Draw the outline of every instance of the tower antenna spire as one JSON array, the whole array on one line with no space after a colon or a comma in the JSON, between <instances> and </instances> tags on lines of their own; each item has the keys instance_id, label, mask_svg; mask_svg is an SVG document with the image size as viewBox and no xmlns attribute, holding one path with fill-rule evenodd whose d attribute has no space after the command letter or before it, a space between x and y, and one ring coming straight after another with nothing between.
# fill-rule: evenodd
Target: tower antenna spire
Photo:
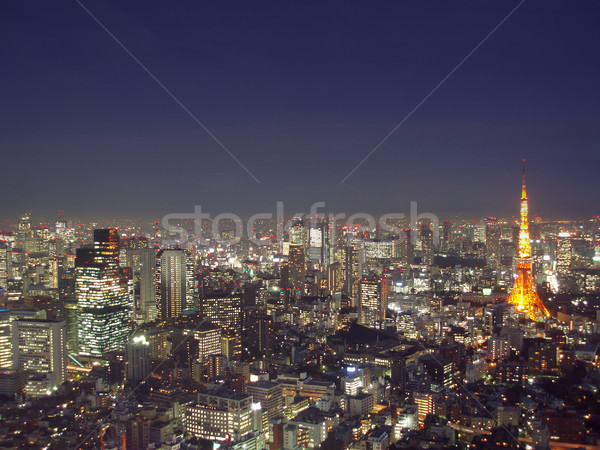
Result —
<instances>
[{"instance_id":1,"label":"tower antenna spire","mask_svg":"<svg viewBox=\"0 0 600 450\"><path fill-rule=\"evenodd\" d=\"M525 167L525 163L526 159L524 157L522 160L522 199L523 199L527 198L526 189Z\"/></svg>"}]
</instances>

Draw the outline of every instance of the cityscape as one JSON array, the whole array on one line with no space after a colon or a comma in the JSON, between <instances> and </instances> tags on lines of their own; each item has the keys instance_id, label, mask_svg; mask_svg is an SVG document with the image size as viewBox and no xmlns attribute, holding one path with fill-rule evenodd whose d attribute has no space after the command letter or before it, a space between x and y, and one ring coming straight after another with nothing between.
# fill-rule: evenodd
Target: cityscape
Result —
<instances>
[{"instance_id":1,"label":"cityscape","mask_svg":"<svg viewBox=\"0 0 600 450\"><path fill-rule=\"evenodd\" d=\"M408 219L396 219L389 229L358 223L337 223L330 216L289 219L285 225L271 219L255 220L252 236L236 238L235 221L221 221L218 237L202 237L193 231L214 225L184 218L164 229L158 221L146 228L130 222L106 229L59 216L54 223L36 223L28 212L1 234L0 278L6 282L2 289L0 383L3 447L56 448L284 448L486 448L493 446L538 448L593 447L600 435L598 416L598 340L600 325L600 217L574 221L529 220L524 161L519 219L442 220L425 213L411 229ZM275 241L278 226L284 230L283 239Z\"/></svg>"},{"instance_id":2,"label":"cityscape","mask_svg":"<svg viewBox=\"0 0 600 450\"><path fill-rule=\"evenodd\" d=\"M5 101L0 136L3 194L0 204L0 449L202 450L399 449L600 449L600 218L598 200L600 35L595 22L600 6L592 2L522 0L496 3L427 1L384 4L181 4L72 1L55 7L11 2L2 8Z\"/></svg>"}]
</instances>

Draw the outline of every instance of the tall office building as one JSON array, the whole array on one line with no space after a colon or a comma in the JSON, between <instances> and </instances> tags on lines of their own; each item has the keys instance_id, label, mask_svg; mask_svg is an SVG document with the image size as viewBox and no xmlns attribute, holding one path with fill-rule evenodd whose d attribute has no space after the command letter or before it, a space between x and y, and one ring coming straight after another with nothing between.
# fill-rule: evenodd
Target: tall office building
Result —
<instances>
[{"instance_id":1,"label":"tall office building","mask_svg":"<svg viewBox=\"0 0 600 450\"><path fill-rule=\"evenodd\" d=\"M214 354L209 356L208 361L208 373L211 378L223 377L225 374L225 370L227 367L228 359L225 355L221 354Z\"/></svg>"},{"instance_id":2,"label":"tall office building","mask_svg":"<svg viewBox=\"0 0 600 450\"><path fill-rule=\"evenodd\" d=\"M157 257L157 294L158 316L160 320L176 317L187 308L187 280L186 271L187 261L185 249L168 249L160 251Z\"/></svg>"},{"instance_id":3,"label":"tall office building","mask_svg":"<svg viewBox=\"0 0 600 450\"><path fill-rule=\"evenodd\" d=\"M7 289L7 280L12 277L11 265L12 263L12 249L8 242L0 242L0 288Z\"/></svg>"},{"instance_id":4,"label":"tall office building","mask_svg":"<svg viewBox=\"0 0 600 450\"><path fill-rule=\"evenodd\" d=\"M288 258L289 264L288 268L290 285L292 296L296 298L304 295L305 273L306 268L305 265L305 259L304 246L300 244L290 244L289 249L289 256Z\"/></svg>"},{"instance_id":5,"label":"tall office building","mask_svg":"<svg viewBox=\"0 0 600 450\"><path fill-rule=\"evenodd\" d=\"M28 370L34 373L47 375L48 384L47 388L60 386L66 379L67 354L66 347L66 335L65 322L40 319L19 319L12 322L13 366L14 370Z\"/></svg>"},{"instance_id":6,"label":"tall office building","mask_svg":"<svg viewBox=\"0 0 600 450\"><path fill-rule=\"evenodd\" d=\"M366 278L362 279L358 282L359 292L359 323L369 327L374 327L376 321L381 321L385 319L388 303L388 280L386 276L381 278Z\"/></svg>"},{"instance_id":7,"label":"tall office building","mask_svg":"<svg viewBox=\"0 0 600 450\"><path fill-rule=\"evenodd\" d=\"M99 358L103 353L123 350L128 337L129 327L129 320L131 308L127 286L123 281L120 273L118 260L119 250L118 234L116 229L99 229L94 231L94 243L92 247L78 249L75 264L75 291L78 307L78 336L79 354L83 356Z\"/></svg>"},{"instance_id":8,"label":"tall office building","mask_svg":"<svg viewBox=\"0 0 600 450\"><path fill-rule=\"evenodd\" d=\"M156 293L156 279L155 275L156 267L156 248L144 248L140 250L140 270L139 274L140 280L139 289L140 287L139 309L138 320L145 323L155 321L158 314L157 310Z\"/></svg>"},{"instance_id":9,"label":"tall office building","mask_svg":"<svg viewBox=\"0 0 600 450\"><path fill-rule=\"evenodd\" d=\"M125 350L126 372L126 378L131 381L144 381L150 375L150 353L149 342L144 335L134 337L130 342L126 344Z\"/></svg>"},{"instance_id":10,"label":"tall office building","mask_svg":"<svg viewBox=\"0 0 600 450\"><path fill-rule=\"evenodd\" d=\"M273 325L273 321L271 317L265 314L258 313L250 316L248 320L249 321L248 338L247 346L250 353L255 354L267 354L272 352L273 348L273 338L274 332Z\"/></svg>"},{"instance_id":11,"label":"tall office building","mask_svg":"<svg viewBox=\"0 0 600 450\"><path fill-rule=\"evenodd\" d=\"M408 228L404 230L405 236L406 236L402 245L402 262L406 265L410 265L414 264L414 258L415 242L416 238L415 233L416 232Z\"/></svg>"},{"instance_id":12,"label":"tall office building","mask_svg":"<svg viewBox=\"0 0 600 450\"><path fill-rule=\"evenodd\" d=\"M330 231L329 224L326 219L318 219L314 221L311 221L309 228L309 260L323 270L330 264Z\"/></svg>"},{"instance_id":13,"label":"tall office building","mask_svg":"<svg viewBox=\"0 0 600 450\"><path fill-rule=\"evenodd\" d=\"M221 344L222 328L219 326L205 322L198 327L194 332L194 338L197 342L198 350L197 358L200 363L204 364L208 364L210 355L214 355L221 354Z\"/></svg>"},{"instance_id":14,"label":"tall office building","mask_svg":"<svg viewBox=\"0 0 600 450\"><path fill-rule=\"evenodd\" d=\"M302 245L303 248L305 248L307 244L307 228L303 221L299 220L294 223L290 228L289 233L289 240L290 244L295 244Z\"/></svg>"},{"instance_id":15,"label":"tall office building","mask_svg":"<svg viewBox=\"0 0 600 450\"><path fill-rule=\"evenodd\" d=\"M241 335L231 330L223 331L221 339L221 353L226 356L228 360L232 361L238 359L241 355L241 351L242 347L241 342Z\"/></svg>"},{"instance_id":16,"label":"tall office building","mask_svg":"<svg viewBox=\"0 0 600 450\"><path fill-rule=\"evenodd\" d=\"M454 235L453 234L452 222L449 220L444 220L442 226L442 241L445 250L449 249L451 245L453 242Z\"/></svg>"},{"instance_id":17,"label":"tall office building","mask_svg":"<svg viewBox=\"0 0 600 450\"><path fill-rule=\"evenodd\" d=\"M557 237L557 251L556 255L557 261L556 270L559 275L565 275L569 273L571 269L572 249L571 234L566 232L560 232Z\"/></svg>"},{"instance_id":18,"label":"tall office building","mask_svg":"<svg viewBox=\"0 0 600 450\"><path fill-rule=\"evenodd\" d=\"M362 275L362 241L351 241L346 248L346 261L345 265L346 271L346 285L345 287L346 293L356 301L358 296L358 281Z\"/></svg>"},{"instance_id":19,"label":"tall office building","mask_svg":"<svg viewBox=\"0 0 600 450\"><path fill-rule=\"evenodd\" d=\"M0 310L0 368L11 368L13 364L12 357L12 334L11 327L10 312L7 308L3 310Z\"/></svg>"},{"instance_id":20,"label":"tall office building","mask_svg":"<svg viewBox=\"0 0 600 450\"><path fill-rule=\"evenodd\" d=\"M500 262L500 243L501 229L497 218L493 217L487 217L486 234L486 261L488 268L495 269L499 268Z\"/></svg>"},{"instance_id":21,"label":"tall office building","mask_svg":"<svg viewBox=\"0 0 600 450\"><path fill-rule=\"evenodd\" d=\"M420 236L422 248L422 259L421 263L425 265L433 265L434 255L434 242L433 237L432 222L422 222L420 226Z\"/></svg>"}]
</instances>

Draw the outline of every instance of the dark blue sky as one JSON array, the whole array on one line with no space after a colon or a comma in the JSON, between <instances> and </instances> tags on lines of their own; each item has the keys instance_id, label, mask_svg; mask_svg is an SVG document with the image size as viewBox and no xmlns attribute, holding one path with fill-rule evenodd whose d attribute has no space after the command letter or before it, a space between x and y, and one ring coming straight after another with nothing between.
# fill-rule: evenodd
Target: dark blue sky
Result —
<instances>
[{"instance_id":1,"label":"dark blue sky","mask_svg":"<svg viewBox=\"0 0 600 450\"><path fill-rule=\"evenodd\" d=\"M111 32L173 92L262 182L258 185L140 68L74 0L54 2L3 1L0 7L1 88L0 129L3 197L0 216L11 217L31 208L35 215L48 215L63 208L68 216L124 216L157 217L170 212L190 212L196 204L213 213L228 211L241 215L274 211L277 199L285 202L287 212L306 211L314 201L325 201L329 212L408 212L409 200L419 201L419 209L441 214L449 212L517 214L521 157L527 156L531 211L551 217L563 214L597 214L600 123L600 2L592 1L527 0L504 24L344 185L339 181L459 63L519 2L491 1L297 2L83 2Z\"/></svg>"}]
</instances>

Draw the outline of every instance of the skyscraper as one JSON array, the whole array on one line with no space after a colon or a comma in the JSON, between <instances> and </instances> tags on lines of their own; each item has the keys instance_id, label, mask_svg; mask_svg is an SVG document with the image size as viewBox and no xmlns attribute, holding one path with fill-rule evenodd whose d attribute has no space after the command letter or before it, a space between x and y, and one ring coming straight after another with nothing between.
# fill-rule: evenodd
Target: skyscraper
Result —
<instances>
[{"instance_id":1,"label":"skyscraper","mask_svg":"<svg viewBox=\"0 0 600 450\"><path fill-rule=\"evenodd\" d=\"M351 241L348 245L346 251L346 261L345 265L346 271L345 277L346 281L346 293L356 301L358 298L358 281L362 275L362 241Z\"/></svg>"},{"instance_id":2,"label":"skyscraper","mask_svg":"<svg viewBox=\"0 0 600 450\"><path fill-rule=\"evenodd\" d=\"M559 275L565 275L569 273L571 268L572 251L571 234L566 232L562 232L558 234L557 241L557 263L556 270Z\"/></svg>"},{"instance_id":3,"label":"skyscraper","mask_svg":"<svg viewBox=\"0 0 600 450\"><path fill-rule=\"evenodd\" d=\"M0 368L11 368L13 364L12 357L12 335L10 317L10 310L5 309L0 311Z\"/></svg>"},{"instance_id":4,"label":"skyscraper","mask_svg":"<svg viewBox=\"0 0 600 450\"><path fill-rule=\"evenodd\" d=\"M531 245L530 241L528 215L528 201L525 182L525 168L523 159L522 192L520 214L521 219L519 236L518 255L516 259L517 267L517 276L508 300L512 304L516 306L517 311L526 312L529 316L531 320L535 320L539 316L549 316L549 312L542 302L537 293L532 271Z\"/></svg>"},{"instance_id":5,"label":"skyscraper","mask_svg":"<svg viewBox=\"0 0 600 450\"><path fill-rule=\"evenodd\" d=\"M359 323L369 327L374 327L376 321L384 320L386 314L388 302L388 280L386 276L381 278L366 278L362 279L358 282L359 302Z\"/></svg>"},{"instance_id":6,"label":"skyscraper","mask_svg":"<svg viewBox=\"0 0 600 450\"><path fill-rule=\"evenodd\" d=\"M427 265L433 265L434 253L433 231L431 222L422 222L420 226L420 236L422 247L422 264Z\"/></svg>"},{"instance_id":7,"label":"skyscraper","mask_svg":"<svg viewBox=\"0 0 600 450\"><path fill-rule=\"evenodd\" d=\"M140 250L140 293L138 319L142 322L150 322L155 320L158 314L157 310L155 277L156 265L156 248L144 248Z\"/></svg>"},{"instance_id":8,"label":"skyscraper","mask_svg":"<svg viewBox=\"0 0 600 450\"><path fill-rule=\"evenodd\" d=\"M119 247L118 233L116 229L96 229L94 233L94 241L93 246L78 249L75 265L75 291L78 307L78 340L80 355L85 356L99 358L103 353L123 350L128 337L129 327L129 320L131 307L127 290L127 284L122 282L118 263Z\"/></svg>"},{"instance_id":9,"label":"skyscraper","mask_svg":"<svg viewBox=\"0 0 600 450\"><path fill-rule=\"evenodd\" d=\"M312 263L318 265L323 271L330 263L330 232L329 223L324 219L318 219L311 222L309 228L309 258Z\"/></svg>"},{"instance_id":10,"label":"skyscraper","mask_svg":"<svg viewBox=\"0 0 600 450\"><path fill-rule=\"evenodd\" d=\"M149 343L144 335L134 337L130 342L127 343L125 348L126 364L126 379L133 381L144 381L150 375L150 354Z\"/></svg>"},{"instance_id":11,"label":"skyscraper","mask_svg":"<svg viewBox=\"0 0 600 450\"><path fill-rule=\"evenodd\" d=\"M289 234L289 240L290 244L297 244L302 245L303 249L307 244L307 228L302 220L298 220L290 227Z\"/></svg>"},{"instance_id":12,"label":"skyscraper","mask_svg":"<svg viewBox=\"0 0 600 450\"><path fill-rule=\"evenodd\" d=\"M453 235L452 222L449 220L444 220L442 226L442 245L444 246L444 250L448 250L450 247L450 245L453 241Z\"/></svg>"},{"instance_id":13,"label":"skyscraper","mask_svg":"<svg viewBox=\"0 0 600 450\"><path fill-rule=\"evenodd\" d=\"M158 318L164 320L178 316L187 306L186 254L183 249L169 249L160 251L158 255L157 276L157 292Z\"/></svg>"},{"instance_id":14,"label":"skyscraper","mask_svg":"<svg viewBox=\"0 0 600 450\"><path fill-rule=\"evenodd\" d=\"M487 217L486 234L486 262L488 267L492 269L497 269L500 264L500 242L501 230L497 218L493 217Z\"/></svg>"},{"instance_id":15,"label":"skyscraper","mask_svg":"<svg viewBox=\"0 0 600 450\"><path fill-rule=\"evenodd\" d=\"M292 297L299 297L304 294L305 274L305 259L304 246L300 244L290 244L289 249L289 275L290 287L293 294Z\"/></svg>"},{"instance_id":16,"label":"skyscraper","mask_svg":"<svg viewBox=\"0 0 600 450\"><path fill-rule=\"evenodd\" d=\"M250 316L248 320L249 324L248 329L248 339L247 346L250 353L255 354L267 354L271 352L273 348L273 336L274 332L273 325L273 321L271 317L265 314L257 313Z\"/></svg>"}]
</instances>

